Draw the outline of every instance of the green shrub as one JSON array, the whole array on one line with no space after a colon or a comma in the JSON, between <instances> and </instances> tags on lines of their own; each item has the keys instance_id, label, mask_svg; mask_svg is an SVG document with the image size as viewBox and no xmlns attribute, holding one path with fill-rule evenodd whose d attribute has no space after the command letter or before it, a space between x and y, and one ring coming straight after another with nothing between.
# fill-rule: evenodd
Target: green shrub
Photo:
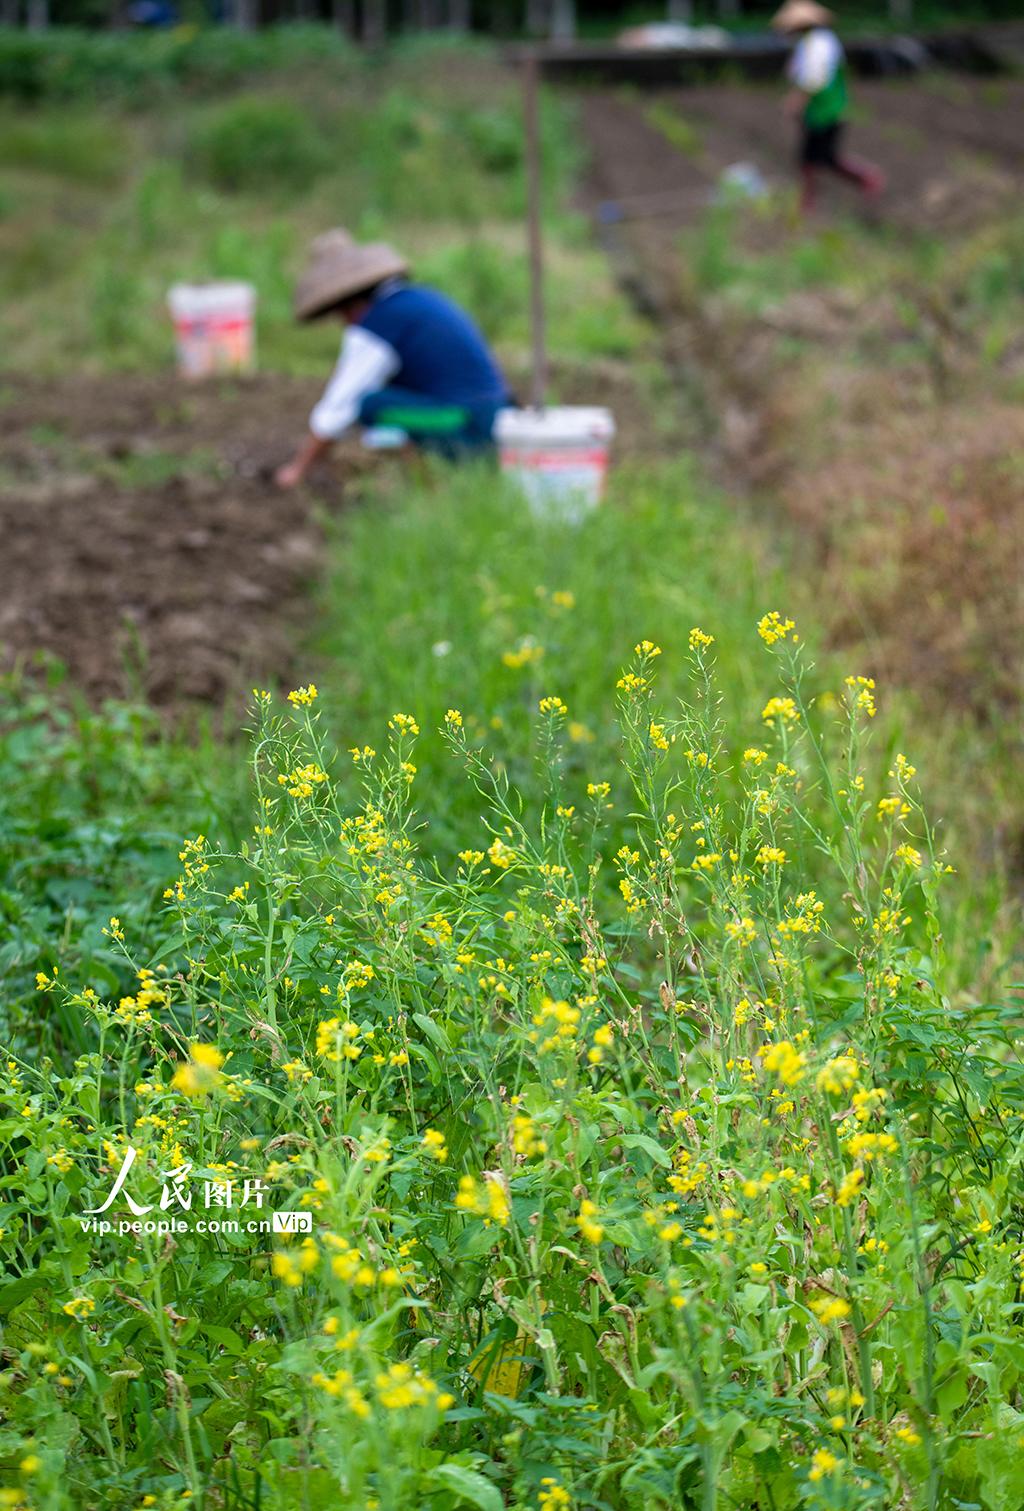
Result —
<instances>
[{"instance_id":1,"label":"green shrub","mask_svg":"<svg viewBox=\"0 0 1024 1511\"><path fill-rule=\"evenodd\" d=\"M248 34L229 28L194 29L187 26L159 34L88 32L65 28L37 34L0 28L0 94L26 100L120 97L142 105L159 102L170 88L184 85L207 91L279 69L348 68L357 55L336 27L297 24Z\"/></svg>"},{"instance_id":2,"label":"green shrub","mask_svg":"<svg viewBox=\"0 0 1024 1511\"><path fill-rule=\"evenodd\" d=\"M15 116L7 112L0 119L0 165L57 175L65 179L100 185L114 184L123 174L127 158L125 136L114 124L98 116L49 112Z\"/></svg>"},{"instance_id":3,"label":"green shrub","mask_svg":"<svg viewBox=\"0 0 1024 1511\"><path fill-rule=\"evenodd\" d=\"M289 101L243 97L219 108L193 130L188 146L188 156L205 178L216 187L229 191L263 191L294 193L308 188L331 164L331 152L306 112Z\"/></svg>"},{"instance_id":4,"label":"green shrub","mask_svg":"<svg viewBox=\"0 0 1024 1511\"><path fill-rule=\"evenodd\" d=\"M520 320L525 309L528 295L525 259L480 238L472 238L431 253L418 261L417 266L424 280L439 287L467 307L491 340L500 341L506 336L508 326Z\"/></svg>"}]
</instances>

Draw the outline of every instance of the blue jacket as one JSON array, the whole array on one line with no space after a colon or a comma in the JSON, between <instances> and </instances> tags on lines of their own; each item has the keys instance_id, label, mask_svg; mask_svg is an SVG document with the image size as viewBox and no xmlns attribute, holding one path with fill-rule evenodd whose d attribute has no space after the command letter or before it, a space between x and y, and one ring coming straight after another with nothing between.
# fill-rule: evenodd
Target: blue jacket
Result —
<instances>
[{"instance_id":1,"label":"blue jacket","mask_svg":"<svg viewBox=\"0 0 1024 1511\"><path fill-rule=\"evenodd\" d=\"M433 289L413 284L387 284L358 324L393 348L402 366L392 380L394 385L446 403L476 407L500 407L512 401L506 381L475 322L451 300Z\"/></svg>"}]
</instances>

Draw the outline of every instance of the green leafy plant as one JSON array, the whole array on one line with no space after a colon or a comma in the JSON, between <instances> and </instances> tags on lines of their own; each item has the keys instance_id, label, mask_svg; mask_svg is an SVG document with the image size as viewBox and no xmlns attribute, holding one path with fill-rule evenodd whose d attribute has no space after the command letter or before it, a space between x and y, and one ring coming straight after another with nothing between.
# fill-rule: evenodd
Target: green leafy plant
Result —
<instances>
[{"instance_id":1,"label":"green leafy plant","mask_svg":"<svg viewBox=\"0 0 1024 1511\"><path fill-rule=\"evenodd\" d=\"M188 154L200 172L216 187L232 192L265 190L277 195L294 195L308 188L331 164L330 148L302 107L289 101L243 96L219 108L193 129Z\"/></svg>"}]
</instances>

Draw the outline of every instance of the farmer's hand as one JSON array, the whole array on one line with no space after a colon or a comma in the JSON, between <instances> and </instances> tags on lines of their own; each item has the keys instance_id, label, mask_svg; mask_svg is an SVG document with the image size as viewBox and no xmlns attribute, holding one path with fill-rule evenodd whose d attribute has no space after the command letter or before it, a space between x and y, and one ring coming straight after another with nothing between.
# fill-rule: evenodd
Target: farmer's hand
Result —
<instances>
[{"instance_id":1,"label":"farmer's hand","mask_svg":"<svg viewBox=\"0 0 1024 1511\"><path fill-rule=\"evenodd\" d=\"M299 460L292 460L277 468L274 474L274 482L280 489L289 490L299 485L304 477L304 468Z\"/></svg>"},{"instance_id":2,"label":"farmer's hand","mask_svg":"<svg viewBox=\"0 0 1024 1511\"><path fill-rule=\"evenodd\" d=\"M274 475L277 486L283 489L292 489L302 482L311 466L318 462L330 449L332 442L309 432L291 460L277 469Z\"/></svg>"}]
</instances>

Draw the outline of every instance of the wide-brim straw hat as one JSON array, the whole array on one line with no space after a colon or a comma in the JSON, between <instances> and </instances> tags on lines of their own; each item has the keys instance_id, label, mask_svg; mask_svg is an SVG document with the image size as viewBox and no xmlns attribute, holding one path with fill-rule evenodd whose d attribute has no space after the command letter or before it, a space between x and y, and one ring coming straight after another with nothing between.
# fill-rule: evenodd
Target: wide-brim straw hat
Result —
<instances>
[{"instance_id":1,"label":"wide-brim straw hat","mask_svg":"<svg viewBox=\"0 0 1024 1511\"><path fill-rule=\"evenodd\" d=\"M813 0L787 0L772 19L771 25L775 30L785 32L803 30L816 27L831 25L835 19L833 13Z\"/></svg>"},{"instance_id":2,"label":"wide-brim straw hat","mask_svg":"<svg viewBox=\"0 0 1024 1511\"><path fill-rule=\"evenodd\" d=\"M313 241L305 268L297 284L294 303L296 317L301 321L314 320L341 302L368 290L387 278L405 275L409 270L407 261L392 247L383 243L358 244L346 230L338 228L324 233Z\"/></svg>"}]
</instances>

